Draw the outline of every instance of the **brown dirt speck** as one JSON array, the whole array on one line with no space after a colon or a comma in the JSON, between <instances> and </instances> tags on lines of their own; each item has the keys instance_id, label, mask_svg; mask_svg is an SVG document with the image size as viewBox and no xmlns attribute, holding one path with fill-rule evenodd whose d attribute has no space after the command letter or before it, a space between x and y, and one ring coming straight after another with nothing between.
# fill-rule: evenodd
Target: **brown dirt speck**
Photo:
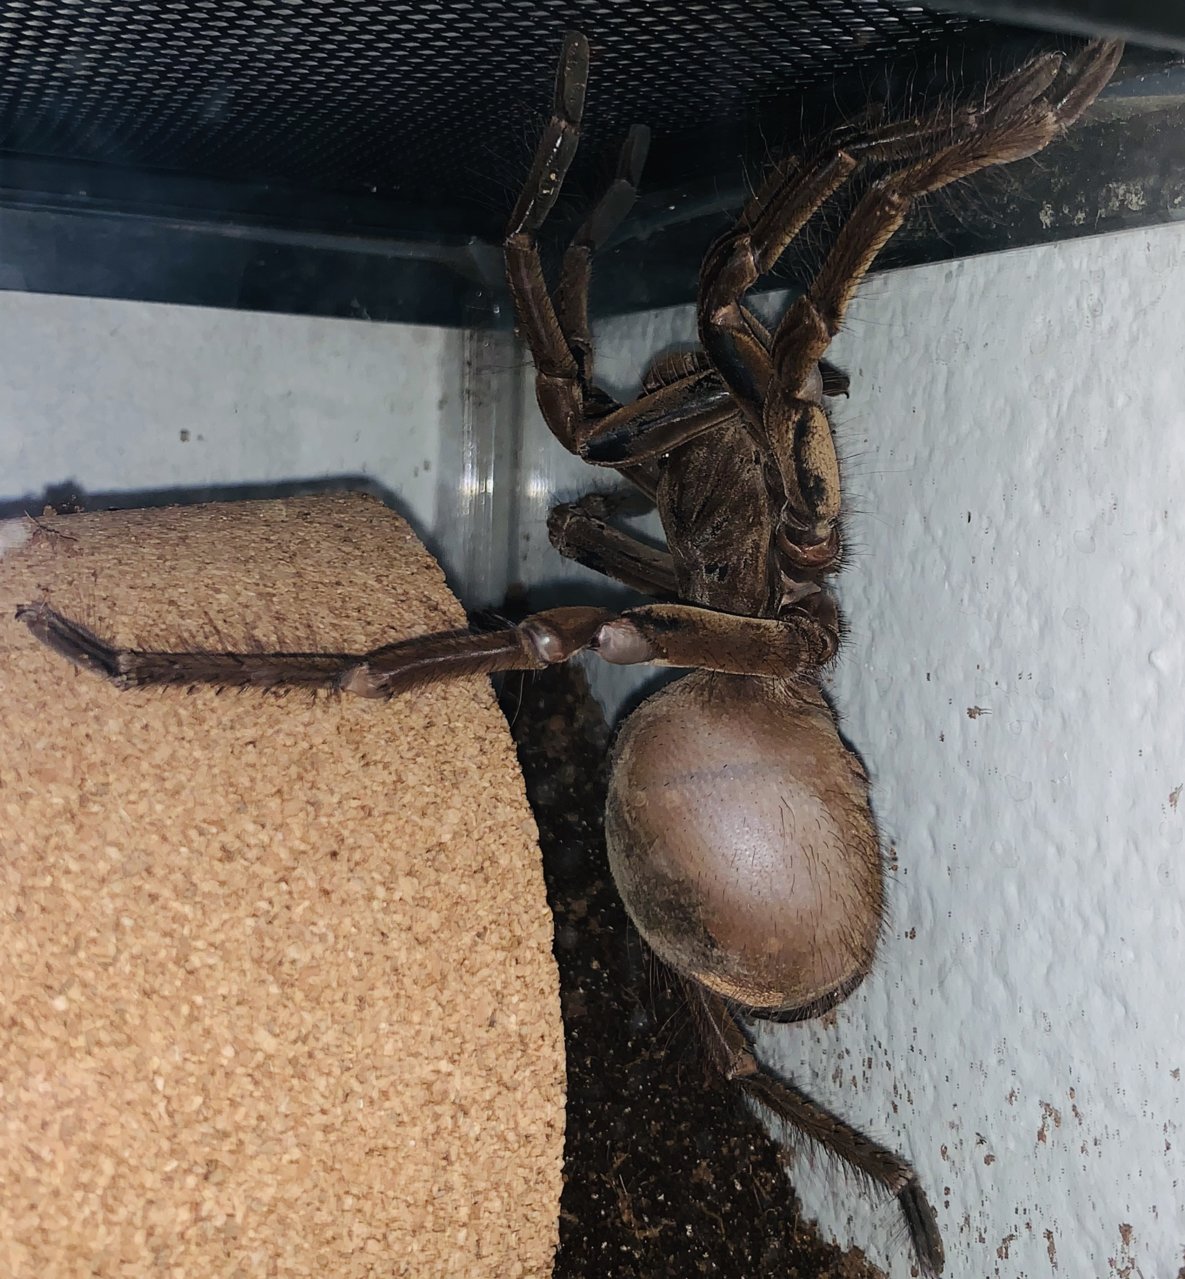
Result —
<instances>
[{"instance_id":1,"label":"brown dirt speck","mask_svg":"<svg viewBox=\"0 0 1185 1279\"><path fill-rule=\"evenodd\" d=\"M1039 1144L1047 1144L1049 1124L1051 1123L1055 1129L1060 1129L1062 1122L1062 1116L1060 1111L1049 1103L1041 1101L1042 1121L1037 1133L1036 1139Z\"/></svg>"}]
</instances>

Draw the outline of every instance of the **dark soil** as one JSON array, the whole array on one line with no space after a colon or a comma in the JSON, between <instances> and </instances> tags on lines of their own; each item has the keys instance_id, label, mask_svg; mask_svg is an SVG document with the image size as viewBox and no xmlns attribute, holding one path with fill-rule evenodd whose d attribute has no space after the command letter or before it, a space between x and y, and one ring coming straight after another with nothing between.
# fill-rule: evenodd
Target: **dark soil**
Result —
<instances>
[{"instance_id":1,"label":"dark soil","mask_svg":"<svg viewBox=\"0 0 1185 1279\"><path fill-rule=\"evenodd\" d=\"M715 1081L698 1052L689 1011L677 986L631 928L609 874L602 831L608 730L579 668L555 667L529 680L509 679L501 697L514 734L541 837L549 896L554 911L568 1067L568 1097L565 1178L555 1279L723 1276L727 1279L873 1279L881 1274L856 1250L846 1253L824 1242L801 1217L777 1147L725 1083Z\"/></svg>"}]
</instances>

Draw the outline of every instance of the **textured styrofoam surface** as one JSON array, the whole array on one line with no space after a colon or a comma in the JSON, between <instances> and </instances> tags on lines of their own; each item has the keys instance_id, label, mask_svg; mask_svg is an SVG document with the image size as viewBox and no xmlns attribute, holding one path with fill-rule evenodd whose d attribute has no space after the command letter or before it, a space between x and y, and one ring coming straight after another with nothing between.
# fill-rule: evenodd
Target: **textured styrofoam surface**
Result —
<instances>
[{"instance_id":1,"label":"textured styrofoam surface","mask_svg":"<svg viewBox=\"0 0 1185 1279\"><path fill-rule=\"evenodd\" d=\"M847 733L865 756L891 861L890 920L878 966L864 989L823 1024L763 1031L761 1049L819 1097L915 1161L941 1216L951 1279L1029 1279L1058 1273L1080 1279L1175 1279L1185 1262L1185 915L1185 715L1185 225L882 275L865 285L834 355L853 375L852 397L837 409L846 467L851 562L840 587L852 634L833 683ZM841 1240L861 1245L896 1278L910 1274L911 1259L894 1205L844 1181L831 1164L802 1155L795 1173L807 1210ZM649 353L693 331L683 310L606 325L600 350L607 379L628 386ZM588 487L590 475L539 442L533 488L541 505L548 489ZM527 571L549 564L533 539Z\"/></svg>"}]
</instances>

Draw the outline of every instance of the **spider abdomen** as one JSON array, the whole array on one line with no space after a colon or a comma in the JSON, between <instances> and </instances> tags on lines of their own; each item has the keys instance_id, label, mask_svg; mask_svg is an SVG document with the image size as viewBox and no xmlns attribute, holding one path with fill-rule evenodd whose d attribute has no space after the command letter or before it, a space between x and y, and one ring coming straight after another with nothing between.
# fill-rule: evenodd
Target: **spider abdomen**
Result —
<instances>
[{"instance_id":1,"label":"spider abdomen","mask_svg":"<svg viewBox=\"0 0 1185 1279\"><path fill-rule=\"evenodd\" d=\"M787 1015L826 1007L856 986L871 964L882 921L883 893L880 851L863 768L839 737L832 714L814 684L696 672L668 686L642 705L625 723L616 746L606 813L606 831L611 869L628 911L647 942L672 968L756 1012Z\"/></svg>"}]
</instances>

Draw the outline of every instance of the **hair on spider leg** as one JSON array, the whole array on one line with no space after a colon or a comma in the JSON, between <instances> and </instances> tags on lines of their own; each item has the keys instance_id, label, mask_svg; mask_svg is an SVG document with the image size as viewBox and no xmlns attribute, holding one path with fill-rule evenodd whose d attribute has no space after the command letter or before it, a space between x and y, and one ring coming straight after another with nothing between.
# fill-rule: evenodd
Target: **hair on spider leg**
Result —
<instances>
[{"instance_id":1,"label":"hair on spider leg","mask_svg":"<svg viewBox=\"0 0 1185 1279\"><path fill-rule=\"evenodd\" d=\"M983 171L974 182L954 183L917 204L917 218L925 220L930 235L938 240L949 235L949 228L939 224L938 216L940 210L945 221L956 226L974 228L990 221L998 221L1000 207L1006 194L1025 198L1025 185L1019 172L1013 172L1010 167ZM1029 164L1037 162L1035 158L1030 158Z\"/></svg>"},{"instance_id":2,"label":"hair on spider leg","mask_svg":"<svg viewBox=\"0 0 1185 1279\"><path fill-rule=\"evenodd\" d=\"M514 599L512 594L508 593L507 599L502 608L485 607L466 612L466 622L468 629L475 633L488 633L510 628L527 615L528 609L524 596L521 600Z\"/></svg>"},{"instance_id":3,"label":"hair on spider leg","mask_svg":"<svg viewBox=\"0 0 1185 1279\"><path fill-rule=\"evenodd\" d=\"M523 711L524 694L529 672L508 672L493 678L494 689L512 732L515 728ZM510 709L506 709L509 701Z\"/></svg>"},{"instance_id":4,"label":"hair on spider leg","mask_svg":"<svg viewBox=\"0 0 1185 1279\"><path fill-rule=\"evenodd\" d=\"M57 516L57 512L51 507L47 507L40 517L34 516L30 511L25 511L24 518L33 527L32 540L43 538L51 543L63 542L77 543L78 538L73 534L49 524L48 520Z\"/></svg>"},{"instance_id":5,"label":"hair on spider leg","mask_svg":"<svg viewBox=\"0 0 1185 1279\"><path fill-rule=\"evenodd\" d=\"M653 956L639 951L638 940L628 928L622 940L625 969L622 991L622 1000L627 1013L626 1024L631 1038L639 1037L661 1057L674 1059L673 1047L685 1028L678 984L670 973L653 960Z\"/></svg>"},{"instance_id":6,"label":"hair on spider leg","mask_svg":"<svg viewBox=\"0 0 1185 1279\"><path fill-rule=\"evenodd\" d=\"M685 989L671 969L660 961L630 925L626 937L627 954L630 961L630 972L636 974L639 970L645 975L645 984L640 992L635 982L631 984L638 1022L635 1028L637 1032L650 1034L663 1055L672 1053L675 1043L683 1042L682 1056L689 1055L687 1049L694 1050L694 1037L689 1034L688 1002ZM665 1016L660 1015L659 1009L664 1000L671 1004Z\"/></svg>"},{"instance_id":7,"label":"hair on spider leg","mask_svg":"<svg viewBox=\"0 0 1185 1279\"><path fill-rule=\"evenodd\" d=\"M521 171L523 158L532 155L540 126L546 122L546 115L535 111L517 116L514 137L508 133L495 143L498 131L483 130L482 144L476 151L486 162L481 168L472 163L467 168L470 184L469 194L475 203L500 219L504 218L507 208L511 207L519 192L517 183L508 175Z\"/></svg>"},{"instance_id":8,"label":"hair on spider leg","mask_svg":"<svg viewBox=\"0 0 1185 1279\"><path fill-rule=\"evenodd\" d=\"M70 594L70 607L67 611L72 619L85 632L96 639L105 634L106 616L107 610L100 608L98 588L99 575L97 570L91 570L87 575L87 584L73 589ZM49 585L38 583L36 599L32 606L22 606L17 608L17 617L21 618L28 607L57 611L52 598L56 593ZM80 673L82 668L74 664L75 674Z\"/></svg>"},{"instance_id":9,"label":"hair on spider leg","mask_svg":"<svg viewBox=\"0 0 1185 1279\"><path fill-rule=\"evenodd\" d=\"M918 467L905 461L896 467L888 466L878 458L877 452L870 444L866 449L845 449L841 459L841 463L845 486L852 481L865 481L884 476L896 476L913 475ZM879 506L883 506L883 502L871 498L861 490L857 489L853 492L854 503L849 503L845 488L844 506L851 512L857 512L865 518L880 518L876 510L865 509L864 502L871 500ZM858 430L860 424L855 421L845 421L841 431ZM870 466L876 460L876 466Z\"/></svg>"},{"instance_id":10,"label":"hair on spider leg","mask_svg":"<svg viewBox=\"0 0 1185 1279\"><path fill-rule=\"evenodd\" d=\"M845 490L845 507L847 499L846 485L854 465L872 453L868 428L870 423L874 429L880 421L858 394L856 400L846 399L843 404L833 406L828 413ZM852 437L862 434L865 447L857 448Z\"/></svg>"},{"instance_id":11,"label":"hair on spider leg","mask_svg":"<svg viewBox=\"0 0 1185 1279\"><path fill-rule=\"evenodd\" d=\"M866 542L853 536L852 530L872 521L888 533L895 527L883 512L883 503L870 493L852 484L851 491L851 500L845 499L845 510L844 537L840 567L840 573L861 562L865 554L873 548ZM893 474L907 474L912 468L878 468L862 470L859 465L852 466L849 472L845 462L844 481L846 487L853 481ZM865 460L870 454L856 457L857 462Z\"/></svg>"},{"instance_id":12,"label":"hair on spider leg","mask_svg":"<svg viewBox=\"0 0 1185 1279\"><path fill-rule=\"evenodd\" d=\"M173 634L168 637L167 643L157 642L154 646L182 649L199 648L205 652L220 650L226 651L239 650L259 653L269 651L261 637L252 632L245 633L237 643L228 640L219 622L208 609L203 609L201 614L206 633L216 643L212 644L204 642L198 647L190 636Z\"/></svg>"}]
</instances>

